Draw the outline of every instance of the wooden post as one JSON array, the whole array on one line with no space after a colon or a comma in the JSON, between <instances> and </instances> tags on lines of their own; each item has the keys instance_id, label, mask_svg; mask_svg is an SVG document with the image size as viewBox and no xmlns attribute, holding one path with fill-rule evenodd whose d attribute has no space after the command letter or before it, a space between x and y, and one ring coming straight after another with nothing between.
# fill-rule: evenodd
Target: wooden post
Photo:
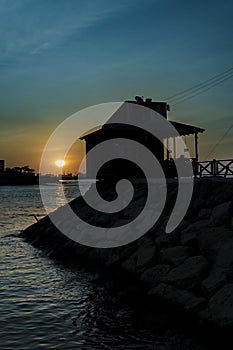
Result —
<instances>
[{"instance_id":1,"label":"wooden post","mask_svg":"<svg viewBox=\"0 0 233 350\"><path fill-rule=\"evenodd\" d=\"M173 140L173 159L176 159L176 137L174 137Z\"/></svg>"},{"instance_id":2,"label":"wooden post","mask_svg":"<svg viewBox=\"0 0 233 350\"><path fill-rule=\"evenodd\" d=\"M167 143L167 153L166 151L167 155L167 159L168 161L170 157L169 156L169 138L166 139Z\"/></svg>"},{"instance_id":3,"label":"wooden post","mask_svg":"<svg viewBox=\"0 0 233 350\"><path fill-rule=\"evenodd\" d=\"M198 161L198 156L199 158L198 153L198 133L195 133L195 159L197 163Z\"/></svg>"},{"instance_id":4,"label":"wooden post","mask_svg":"<svg viewBox=\"0 0 233 350\"><path fill-rule=\"evenodd\" d=\"M218 174L218 163L216 159L213 159L212 163L213 165L213 169L212 174L213 176L217 176Z\"/></svg>"}]
</instances>

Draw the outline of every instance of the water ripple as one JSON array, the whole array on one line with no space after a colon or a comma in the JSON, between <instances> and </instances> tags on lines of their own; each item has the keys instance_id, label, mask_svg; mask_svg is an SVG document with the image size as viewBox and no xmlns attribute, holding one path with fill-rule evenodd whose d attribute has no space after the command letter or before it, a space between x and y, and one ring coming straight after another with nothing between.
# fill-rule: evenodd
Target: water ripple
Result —
<instances>
[{"instance_id":1,"label":"water ripple","mask_svg":"<svg viewBox=\"0 0 233 350\"><path fill-rule=\"evenodd\" d=\"M113 299L105 289L103 285L96 285L85 271L80 271L76 268L62 266L47 258L43 253L20 239L16 230L22 229L25 224L30 224L33 219L28 213L42 211L39 205L39 196L38 187L28 188L24 193L22 188L17 187L0 189L1 198L5 205L9 204L4 213L5 219L2 221L6 226L9 218L17 217L17 221L11 221L4 231L12 233L0 236L0 284L1 302L0 325L0 347L4 350L18 350L45 349L68 350L129 349L160 350L207 349L204 347L197 345L193 338L182 336L159 335L146 326L144 327L140 318L130 306L121 305L116 306ZM22 213L21 208L25 208L25 217ZM18 210L13 215L14 209L18 205Z\"/></svg>"}]
</instances>

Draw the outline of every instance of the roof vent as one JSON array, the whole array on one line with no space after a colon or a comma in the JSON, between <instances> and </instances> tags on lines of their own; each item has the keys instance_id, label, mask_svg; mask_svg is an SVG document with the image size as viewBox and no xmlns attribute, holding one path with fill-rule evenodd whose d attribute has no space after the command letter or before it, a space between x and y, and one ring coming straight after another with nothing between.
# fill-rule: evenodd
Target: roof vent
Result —
<instances>
[{"instance_id":1,"label":"roof vent","mask_svg":"<svg viewBox=\"0 0 233 350\"><path fill-rule=\"evenodd\" d=\"M144 102L143 99L143 95L142 97L140 96L135 96L135 101L136 99L137 103L143 103Z\"/></svg>"}]
</instances>

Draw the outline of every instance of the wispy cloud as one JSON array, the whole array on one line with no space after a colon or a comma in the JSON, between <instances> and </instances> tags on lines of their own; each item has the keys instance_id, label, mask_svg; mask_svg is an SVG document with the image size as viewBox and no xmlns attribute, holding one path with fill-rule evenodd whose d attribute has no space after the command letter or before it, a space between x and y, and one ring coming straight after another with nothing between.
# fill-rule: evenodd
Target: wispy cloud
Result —
<instances>
[{"instance_id":1,"label":"wispy cloud","mask_svg":"<svg viewBox=\"0 0 233 350\"><path fill-rule=\"evenodd\" d=\"M46 42L42 44L38 47L34 49L29 53L33 55L34 55L42 53L43 51L48 49L51 48L51 43L47 42Z\"/></svg>"},{"instance_id":2,"label":"wispy cloud","mask_svg":"<svg viewBox=\"0 0 233 350\"><path fill-rule=\"evenodd\" d=\"M52 1L45 1L31 2L27 0L19 0L16 2L10 2L6 0L0 0L0 32L2 33L0 41L0 53L1 51L0 65L12 64L20 62L24 57L39 55L47 51L55 48L67 41L70 37L76 33L81 35L82 30L91 27L104 20L110 16L138 2L134 0L127 4L122 1L115 2L102 0L97 2L76 1L63 2L58 0L56 3Z\"/></svg>"},{"instance_id":3,"label":"wispy cloud","mask_svg":"<svg viewBox=\"0 0 233 350\"><path fill-rule=\"evenodd\" d=\"M8 125L7 124L7 129L1 129L0 135L1 143L7 142L11 142L13 140L20 139L29 135L30 135L30 133L26 128L20 127L12 127Z\"/></svg>"}]
</instances>

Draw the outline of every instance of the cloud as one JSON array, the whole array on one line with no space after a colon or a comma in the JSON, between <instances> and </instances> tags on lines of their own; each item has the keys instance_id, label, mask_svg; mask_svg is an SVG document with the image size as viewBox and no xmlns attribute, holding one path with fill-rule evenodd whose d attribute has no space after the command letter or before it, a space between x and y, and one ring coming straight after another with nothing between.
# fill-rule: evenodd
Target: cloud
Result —
<instances>
[{"instance_id":1,"label":"cloud","mask_svg":"<svg viewBox=\"0 0 233 350\"><path fill-rule=\"evenodd\" d=\"M42 44L38 47L32 50L32 51L29 53L33 55L42 53L43 51L48 49L51 48L52 45L50 44L52 43L46 42Z\"/></svg>"},{"instance_id":2,"label":"cloud","mask_svg":"<svg viewBox=\"0 0 233 350\"><path fill-rule=\"evenodd\" d=\"M11 130L10 129L6 130L2 130L0 134L1 142L5 144L7 142L11 143L12 141L16 141L20 139L23 139L29 135L30 135L29 131L25 130L22 127L21 129Z\"/></svg>"},{"instance_id":3,"label":"cloud","mask_svg":"<svg viewBox=\"0 0 233 350\"><path fill-rule=\"evenodd\" d=\"M38 55L57 47L65 42L76 33L81 35L82 31L93 26L114 14L127 8L133 4L137 3L137 1L132 1L127 5L122 1L117 2L102 0L92 3L80 0L66 2L57 0L56 3L53 1L47 1L31 2L27 0L19 0L13 3L5 0L0 0L0 30L2 34L0 41L0 50L1 54L0 61L0 65L17 63L26 57Z\"/></svg>"}]
</instances>

